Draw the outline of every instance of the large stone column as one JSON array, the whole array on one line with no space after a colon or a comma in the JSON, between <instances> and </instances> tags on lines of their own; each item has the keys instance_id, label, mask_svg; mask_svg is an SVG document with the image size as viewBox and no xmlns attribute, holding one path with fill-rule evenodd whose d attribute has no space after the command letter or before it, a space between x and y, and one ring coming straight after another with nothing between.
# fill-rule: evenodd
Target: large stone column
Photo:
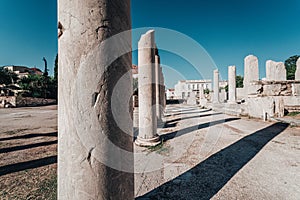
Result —
<instances>
[{"instance_id":1,"label":"large stone column","mask_svg":"<svg viewBox=\"0 0 300 200\"><path fill-rule=\"evenodd\" d=\"M204 93L204 89L202 85L200 85L199 88L199 97L200 99L204 99L205 97Z\"/></svg>"},{"instance_id":2,"label":"large stone column","mask_svg":"<svg viewBox=\"0 0 300 200\"><path fill-rule=\"evenodd\" d=\"M160 143L160 139L157 133L157 128L156 103L156 97L155 92L156 88L155 79L155 47L154 30L149 30L146 34L142 35L138 44L138 55L139 77L139 113L139 133L135 142L138 146L155 146Z\"/></svg>"},{"instance_id":3,"label":"large stone column","mask_svg":"<svg viewBox=\"0 0 300 200\"><path fill-rule=\"evenodd\" d=\"M134 199L133 141L131 112L132 108L131 95L132 87L131 64L131 33L130 0L116 0L112 1L106 0L58 0L59 38L58 44L59 64L58 133L58 199L62 200L111 199Z\"/></svg>"},{"instance_id":4,"label":"large stone column","mask_svg":"<svg viewBox=\"0 0 300 200\"><path fill-rule=\"evenodd\" d=\"M295 80L300 80L300 57L299 57L296 63L296 69L295 76Z\"/></svg>"},{"instance_id":5,"label":"large stone column","mask_svg":"<svg viewBox=\"0 0 300 200\"><path fill-rule=\"evenodd\" d=\"M163 108L165 111L166 105L166 90L165 81L163 73L162 74L162 95L163 93L162 98L162 102Z\"/></svg>"},{"instance_id":6,"label":"large stone column","mask_svg":"<svg viewBox=\"0 0 300 200\"><path fill-rule=\"evenodd\" d=\"M295 79L295 80L300 81L300 59L299 57L296 63ZM292 87L293 95L298 96L300 96L300 84L296 83L291 85L293 86Z\"/></svg>"},{"instance_id":7,"label":"large stone column","mask_svg":"<svg viewBox=\"0 0 300 200\"><path fill-rule=\"evenodd\" d=\"M160 103L161 117L163 116L164 112L164 100L165 96L164 91L164 81L162 68L160 65L159 70L159 75L160 73L159 77L160 77L159 81L159 85L160 101L159 99Z\"/></svg>"},{"instance_id":8,"label":"large stone column","mask_svg":"<svg viewBox=\"0 0 300 200\"><path fill-rule=\"evenodd\" d=\"M270 60L269 59L266 63L266 80L271 81L285 81L287 80L286 75L286 70L285 66L283 62L277 62Z\"/></svg>"},{"instance_id":9,"label":"large stone column","mask_svg":"<svg viewBox=\"0 0 300 200\"><path fill-rule=\"evenodd\" d=\"M156 111L158 127L161 127L162 125L161 107L161 86L160 88L161 80L161 74L160 69L161 71L160 62L160 58L157 51L155 57L155 77L156 95L155 93L156 99Z\"/></svg>"},{"instance_id":10,"label":"large stone column","mask_svg":"<svg viewBox=\"0 0 300 200\"><path fill-rule=\"evenodd\" d=\"M213 80L214 82L214 87L213 85L214 89L213 98L213 103L219 103L219 72L218 70L214 70Z\"/></svg>"},{"instance_id":11,"label":"large stone column","mask_svg":"<svg viewBox=\"0 0 300 200\"><path fill-rule=\"evenodd\" d=\"M231 103L235 103L236 101L236 67L234 66L229 66L228 69L228 86L229 98L228 102Z\"/></svg>"},{"instance_id":12,"label":"large stone column","mask_svg":"<svg viewBox=\"0 0 300 200\"><path fill-rule=\"evenodd\" d=\"M256 94L257 87L253 85L253 82L259 80L259 72L258 59L257 57L253 55L248 55L250 56L245 57L244 62L244 76L243 87L246 95L251 94Z\"/></svg>"}]
</instances>

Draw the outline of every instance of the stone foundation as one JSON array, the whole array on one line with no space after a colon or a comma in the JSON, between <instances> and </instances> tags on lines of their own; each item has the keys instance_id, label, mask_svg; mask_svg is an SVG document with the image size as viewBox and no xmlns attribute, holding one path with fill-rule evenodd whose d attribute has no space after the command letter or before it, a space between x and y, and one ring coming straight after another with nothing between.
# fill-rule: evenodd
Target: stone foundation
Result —
<instances>
[{"instance_id":1,"label":"stone foundation","mask_svg":"<svg viewBox=\"0 0 300 200\"><path fill-rule=\"evenodd\" d=\"M0 96L0 108L11 107L16 107L35 106L39 106L55 104L58 102L54 99L47 99L41 98L25 97L7 96Z\"/></svg>"}]
</instances>

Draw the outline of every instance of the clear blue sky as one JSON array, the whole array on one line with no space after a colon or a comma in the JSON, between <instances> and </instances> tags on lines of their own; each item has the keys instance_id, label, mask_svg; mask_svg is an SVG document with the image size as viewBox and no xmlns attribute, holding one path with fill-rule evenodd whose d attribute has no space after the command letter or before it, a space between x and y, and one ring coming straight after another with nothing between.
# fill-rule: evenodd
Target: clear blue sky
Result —
<instances>
[{"instance_id":1,"label":"clear blue sky","mask_svg":"<svg viewBox=\"0 0 300 200\"><path fill-rule=\"evenodd\" d=\"M36 67L44 70L44 63L42 60L43 56L47 59L50 70L50 74L53 74L53 69L55 57L57 53L57 7L56 0L0 0L0 7L1 11L0 18L0 66L7 65L22 65L30 67Z\"/></svg>"},{"instance_id":2,"label":"clear blue sky","mask_svg":"<svg viewBox=\"0 0 300 200\"><path fill-rule=\"evenodd\" d=\"M230 65L237 65L237 74L243 74L243 61L244 57L250 54L256 55L259 59L260 74L261 78L265 76L265 64L266 60L271 59L277 61L283 61L293 55L300 55L300 0L193 0L182 1L176 0L169 1L163 0L149 0L145 1L137 0L132 0L132 13L133 27L142 27L146 26L161 27L175 30L185 34L197 41L210 55L219 69L223 79L227 79L227 67ZM197 79L199 75L191 71L186 71L186 65L176 59L168 59L168 56L161 55L162 64L169 65L177 69L181 69L181 73L186 73L185 77L193 79ZM173 87L175 80L167 77L167 87ZM132 38L137 41L139 38ZM169 41L175 43L178 41ZM184 50L189 51L189 49Z\"/></svg>"},{"instance_id":3,"label":"clear blue sky","mask_svg":"<svg viewBox=\"0 0 300 200\"><path fill-rule=\"evenodd\" d=\"M160 51L161 61L164 66L167 86L172 88L182 74L182 78L190 79L211 78L206 74L212 74L212 69L218 67L223 79L227 79L227 66L236 64L238 74L243 74L243 58L250 54L256 55L259 59L261 77L265 77L265 62L269 59L277 61L283 61L293 55L300 55L300 0L190 0L186 1L172 0L132 0L132 28L149 27L160 27L177 31L189 37L191 41L181 40L182 35L178 37L173 35L167 36L160 31L155 32L158 48L179 49L182 55L174 55L174 52ZM57 21L56 0L0 0L1 11L0 24L0 65L16 65L35 66L43 69L42 57L46 57L52 74L54 61L57 51ZM213 62L206 58L203 52L198 52L196 48L188 46L193 39L210 55ZM151 28L146 28L133 34L133 46L136 46L141 33ZM193 65L201 70L207 66L207 72L202 77L192 69ZM186 55L191 55L192 60L199 57L197 62L191 62ZM136 51L133 55L133 62L137 64ZM173 74L168 66L176 70L178 75ZM199 60L203 60L204 65L198 64Z\"/></svg>"}]
</instances>

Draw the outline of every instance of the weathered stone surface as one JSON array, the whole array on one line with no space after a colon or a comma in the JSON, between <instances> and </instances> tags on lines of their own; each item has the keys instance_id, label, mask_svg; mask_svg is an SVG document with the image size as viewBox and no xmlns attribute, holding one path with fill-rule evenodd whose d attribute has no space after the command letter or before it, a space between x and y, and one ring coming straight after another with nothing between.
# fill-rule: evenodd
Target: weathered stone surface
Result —
<instances>
[{"instance_id":1,"label":"weathered stone surface","mask_svg":"<svg viewBox=\"0 0 300 200\"><path fill-rule=\"evenodd\" d=\"M287 84L283 82L284 83L269 84L263 85L263 91L259 94L262 94L264 96L291 96L292 94L292 86L291 84Z\"/></svg>"},{"instance_id":2,"label":"weathered stone surface","mask_svg":"<svg viewBox=\"0 0 300 200\"><path fill-rule=\"evenodd\" d=\"M294 83L296 84L292 84L292 92L293 96L300 96L300 83Z\"/></svg>"},{"instance_id":3,"label":"weathered stone surface","mask_svg":"<svg viewBox=\"0 0 300 200\"><path fill-rule=\"evenodd\" d=\"M214 70L213 78L214 84L213 89L214 87L213 98L213 103L219 103L219 72L218 70Z\"/></svg>"},{"instance_id":4,"label":"weathered stone surface","mask_svg":"<svg viewBox=\"0 0 300 200\"><path fill-rule=\"evenodd\" d=\"M246 108L247 106L247 114L251 117L260 118L264 119L263 113L266 113L266 118L269 119L275 117L282 117L284 114L284 110L289 108L290 107L299 108L300 102L300 98L299 98L295 96L266 96L264 97L252 97L247 99L247 103Z\"/></svg>"},{"instance_id":5,"label":"weathered stone surface","mask_svg":"<svg viewBox=\"0 0 300 200\"><path fill-rule=\"evenodd\" d=\"M253 55L248 55L244 60L244 80L243 85L244 83L244 91L246 96L249 94L255 94L257 89L254 85L253 87L253 82L254 82L259 80L259 74L258 59L257 57Z\"/></svg>"},{"instance_id":6,"label":"weathered stone surface","mask_svg":"<svg viewBox=\"0 0 300 200\"><path fill-rule=\"evenodd\" d=\"M205 97L204 93L204 89L202 85L200 85L199 90L199 97L200 99L204 99Z\"/></svg>"},{"instance_id":7,"label":"weathered stone surface","mask_svg":"<svg viewBox=\"0 0 300 200\"><path fill-rule=\"evenodd\" d=\"M193 92L191 92L189 97L187 99L187 105L197 105L197 103L196 94Z\"/></svg>"},{"instance_id":8,"label":"weathered stone surface","mask_svg":"<svg viewBox=\"0 0 300 200\"><path fill-rule=\"evenodd\" d=\"M69 199L134 199L133 141L131 112L132 108L131 95L132 88L131 63L131 32L120 33L131 29L130 0L116 0L112 1L102 0L58 0L58 16L61 32L58 44L59 56L59 68L58 135L58 199L64 200Z\"/></svg>"},{"instance_id":9,"label":"weathered stone surface","mask_svg":"<svg viewBox=\"0 0 300 200\"><path fill-rule=\"evenodd\" d=\"M286 79L286 71L285 66L283 62L277 62L270 60L269 59L266 63L266 80L271 81L285 81Z\"/></svg>"},{"instance_id":10,"label":"weathered stone surface","mask_svg":"<svg viewBox=\"0 0 300 200\"><path fill-rule=\"evenodd\" d=\"M247 100L248 112L249 116L264 119L269 119L276 116L275 115L276 111L275 112L276 106L276 99L272 97L265 97L263 98L259 97L256 97L252 98L248 98Z\"/></svg>"},{"instance_id":11,"label":"weathered stone surface","mask_svg":"<svg viewBox=\"0 0 300 200\"><path fill-rule=\"evenodd\" d=\"M236 95L237 97L236 92L236 67L234 66L229 66L228 69L228 89L229 95L228 102L231 103L235 103L236 101Z\"/></svg>"},{"instance_id":12,"label":"weathered stone surface","mask_svg":"<svg viewBox=\"0 0 300 200\"><path fill-rule=\"evenodd\" d=\"M296 69L295 76L295 80L300 80L300 58L298 58L296 65L297 66Z\"/></svg>"},{"instance_id":13,"label":"weathered stone surface","mask_svg":"<svg viewBox=\"0 0 300 200\"><path fill-rule=\"evenodd\" d=\"M221 89L221 91L219 93L219 102L226 102L227 100L227 93L225 89Z\"/></svg>"},{"instance_id":14,"label":"weathered stone surface","mask_svg":"<svg viewBox=\"0 0 300 200\"><path fill-rule=\"evenodd\" d=\"M162 111L163 109L162 114L162 116L166 107L166 91L165 82L164 75L161 67L161 85L160 83L161 89L161 94L162 92L161 98Z\"/></svg>"},{"instance_id":15,"label":"weathered stone surface","mask_svg":"<svg viewBox=\"0 0 300 200\"><path fill-rule=\"evenodd\" d=\"M161 112L161 86L160 88L161 80L161 74L160 59L159 55L155 55L155 86L156 88L155 92L156 102L156 107L157 123L160 124L161 124L162 119Z\"/></svg>"},{"instance_id":16,"label":"weathered stone surface","mask_svg":"<svg viewBox=\"0 0 300 200\"><path fill-rule=\"evenodd\" d=\"M237 100L240 100L245 99L246 95L247 97L246 93L245 88L236 88L237 98Z\"/></svg>"},{"instance_id":17,"label":"weathered stone surface","mask_svg":"<svg viewBox=\"0 0 300 200\"><path fill-rule=\"evenodd\" d=\"M155 45L154 30L151 30L146 33L142 35L138 44L138 55L139 77L139 113L139 133L135 143L140 146L154 146L160 143L159 137L157 134L157 128L156 103L156 97L155 93L156 89L155 78Z\"/></svg>"}]
</instances>

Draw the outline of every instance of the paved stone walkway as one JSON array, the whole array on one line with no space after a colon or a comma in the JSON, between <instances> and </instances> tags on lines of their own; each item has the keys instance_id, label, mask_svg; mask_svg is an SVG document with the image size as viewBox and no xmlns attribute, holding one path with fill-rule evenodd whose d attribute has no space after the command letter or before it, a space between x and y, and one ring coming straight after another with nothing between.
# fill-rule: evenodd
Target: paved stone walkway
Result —
<instances>
[{"instance_id":1,"label":"paved stone walkway","mask_svg":"<svg viewBox=\"0 0 300 200\"><path fill-rule=\"evenodd\" d=\"M159 130L164 141L162 145L155 148L148 148L135 147L136 156L135 161L135 192L137 199L238 199L300 199L300 159L299 155L300 145L300 127L290 127L283 123L274 123L244 118L238 118L207 110L202 110L197 107L180 105L167 106L165 121L165 128Z\"/></svg>"}]
</instances>

